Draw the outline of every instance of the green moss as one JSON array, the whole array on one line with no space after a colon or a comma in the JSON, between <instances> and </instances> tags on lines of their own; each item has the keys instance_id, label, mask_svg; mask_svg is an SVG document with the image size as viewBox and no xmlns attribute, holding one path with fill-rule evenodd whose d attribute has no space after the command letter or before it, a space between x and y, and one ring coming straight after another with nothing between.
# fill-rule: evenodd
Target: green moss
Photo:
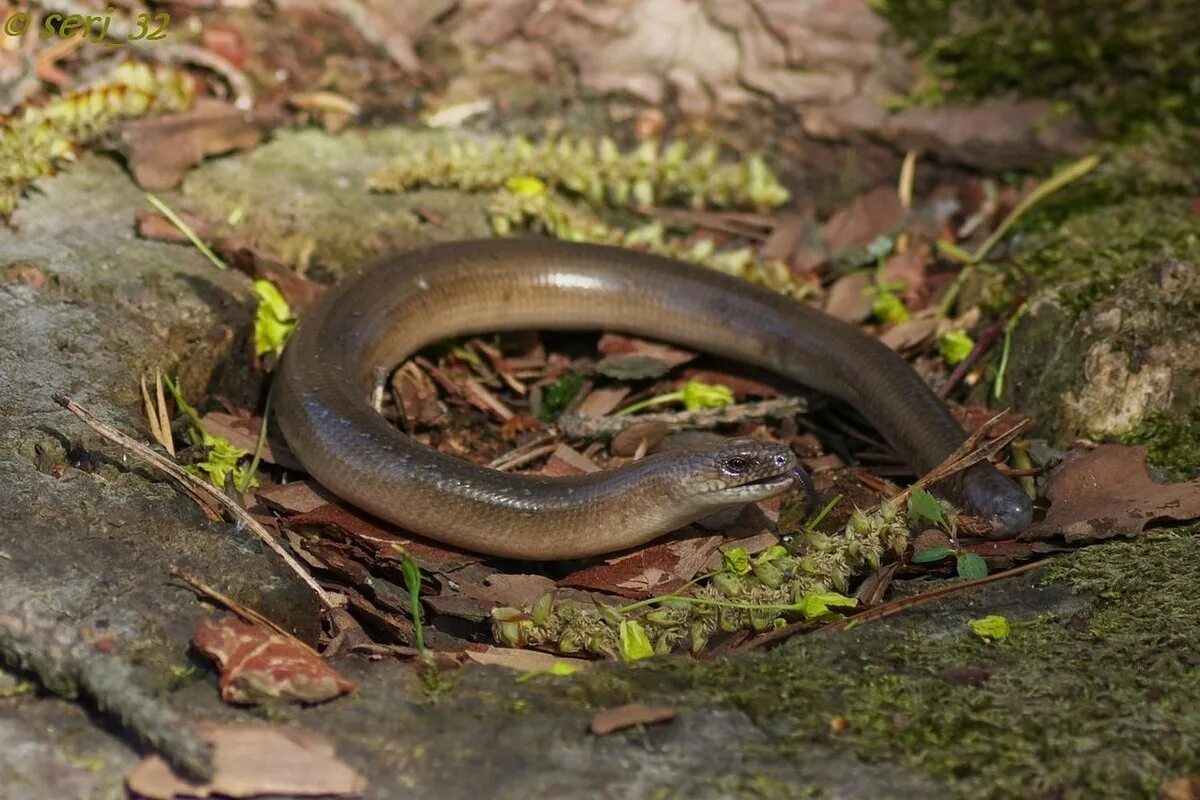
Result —
<instances>
[{"instance_id":1,"label":"green moss","mask_svg":"<svg viewBox=\"0 0 1200 800\"><path fill-rule=\"evenodd\" d=\"M1123 437L1124 443L1145 445L1148 449L1148 459L1152 464L1166 468L1170 478L1178 480L1189 478L1200 472L1200 406L1192 406L1186 414L1159 412L1151 415L1129 435Z\"/></svg>"},{"instance_id":2,"label":"green moss","mask_svg":"<svg viewBox=\"0 0 1200 800\"><path fill-rule=\"evenodd\" d=\"M1014 92L1024 96L1059 100L1079 109L1106 133L1121 135L1141 133L1171 119L1194 125L1200 118L1200 18L1193 0L1128 0L1124 2L999 0L873 0L872 5L889 21L896 36L909 43L919 56L923 81L912 100L929 103L978 99Z\"/></svg>"},{"instance_id":3,"label":"green moss","mask_svg":"<svg viewBox=\"0 0 1200 800\"><path fill-rule=\"evenodd\" d=\"M1076 315L1082 314L1099 300L1113 295L1125 280L1161 260L1170 258L1200 264L1200 221L1191 215L1189 199L1178 197L1161 196L1157 197L1132 197L1118 203L1084 210L1052 226L1050 218L1042 220L1030 233L1026 250L1015 257L1015 264L1033 277L1037 286L1060 289L1059 298L1063 305Z\"/></svg>"},{"instance_id":4,"label":"green moss","mask_svg":"<svg viewBox=\"0 0 1200 800\"><path fill-rule=\"evenodd\" d=\"M1004 643L987 643L972 635L964 621L980 612L963 610L960 635L934 635L927 617L914 628L904 619L870 625L832 637L808 637L765 655L696 663L664 659L633 670L653 672L636 681L677 692L683 687L713 702L737 705L778 735L788 753L823 747L849 752L860 759L917 769L942 783L946 797L1153 797L1162 781L1195 773L1200 764L1192 743L1200 733L1200 644L1194 634L1200 614L1200 541L1193 530L1088 548L1060 559L1049 571L1062 596L1058 613L1014 621L1011 638ZM980 679L965 682L947 671L971 668ZM1080 613L1071 614L1071 592L1083 595ZM1056 589L1026 590L1032 599Z\"/></svg>"},{"instance_id":5,"label":"green moss","mask_svg":"<svg viewBox=\"0 0 1200 800\"><path fill-rule=\"evenodd\" d=\"M1013 260L983 285L984 301L998 309L1006 308L1030 277L1035 295L1057 290L1060 302L1077 317L1117 290L1126 279L1167 258L1200 264L1200 219L1192 209L1193 198L1200 192L1200 140L1193 134L1165 134L1135 145L1105 147L1099 168L1039 204L1020 221L1012 240Z\"/></svg>"}]
</instances>

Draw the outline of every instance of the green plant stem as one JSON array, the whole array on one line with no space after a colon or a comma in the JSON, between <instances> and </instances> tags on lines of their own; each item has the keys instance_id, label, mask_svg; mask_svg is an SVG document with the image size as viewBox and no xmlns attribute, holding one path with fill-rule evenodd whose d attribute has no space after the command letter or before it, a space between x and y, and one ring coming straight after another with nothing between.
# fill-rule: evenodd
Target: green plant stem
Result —
<instances>
[{"instance_id":1,"label":"green plant stem","mask_svg":"<svg viewBox=\"0 0 1200 800\"><path fill-rule=\"evenodd\" d=\"M422 615L420 600L420 570L415 560L405 552L401 565L403 577L409 593L414 629L414 642L420 656L424 656L425 650Z\"/></svg>"},{"instance_id":2,"label":"green plant stem","mask_svg":"<svg viewBox=\"0 0 1200 800\"><path fill-rule=\"evenodd\" d=\"M999 400L1002 394L1005 376L1009 361L1011 346L1011 338L1017 324L1027 309L1028 303L1023 303L1005 325L1001 356L993 389L993 396Z\"/></svg>"},{"instance_id":3,"label":"green plant stem","mask_svg":"<svg viewBox=\"0 0 1200 800\"><path fill-rule=\"evenodd\" d=\"M634 403L616 412L616 415L628 415L652 406L675 402L682 402L685 398L682 390L659 395Z\"/></svg>"},{"instance_id":4,"label":"green plant stem","mask_svg":"<svg viewBox=\"0 0 1200 800\"><path fill-rule=\"evenodd\" d=\"M1046 180L1034 187L989 236L970 256L966 264L952 282L938 308L939 319L948 316L961 290L977 265L983 261L989 253L1018 221L1034 206L1048 196L1088 173L1100 163L1100 157L1093 154L1080 159L1060 170ZM954 258L960 258L963 251L955 245L947 246L939 244L940 251Z\"/></svg>"},{"instance_id":5,"label":"green plant stem","mask_svg":"<svg viewBox=\"0 0 1200 800\"><path fill-rule=\"evenodd\" d=\"M259 465L266 444L269 416L272 404L274 384L272 382L268 389L264 405L262 420L251 462L239 483L238 488L241 493L248 491L254 475Z\"/></svg>"}]
</instances>

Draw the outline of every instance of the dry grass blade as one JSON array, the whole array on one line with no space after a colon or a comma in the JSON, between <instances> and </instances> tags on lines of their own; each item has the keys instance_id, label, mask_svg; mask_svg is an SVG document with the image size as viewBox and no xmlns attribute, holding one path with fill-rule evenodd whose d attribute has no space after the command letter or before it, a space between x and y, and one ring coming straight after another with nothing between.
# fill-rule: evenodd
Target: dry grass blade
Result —
<instances>
[{"instance_id":1,"label":"dry grass blade","mask_svg":"<svg viewBox=\"0 0 1200 800\"><path fill-rule=\"evenodd\" d=\"M141 378L141 390L150 432L153 437L173 458L176 454L170 423L170 418L165 399L162 380L161 371L155 370L156 402L152 401L146 385L145 376Z\"/></svg>"},{"instance_id":2,"label":"dry grass blade","mask_svg":"<svg viewBox=\"0 0 1200 800\"><path fill-rule=\"evenodd\" d=\"M686 411L593 417L567 413L560 417L556 426L561 433L573 439L602 438L613 436L632 426L652 422L661 422L675 429L697 428L702 429L712 428L718 425L771 418L786 418L807 410L807 403L801 398L784 397L754 402L727 405L719 408L710 408Z\"/></svg>"},{"instance_id":3,"label":"dry grass blade","mask_svg":"<svg viewBox=\"0 0 1200 800\"><path fill-rule=\"evenodd\" d=\"M111 426L97 419L89 412L63 394L59 393L53 396L54 401L70 412L103 437L123 447L166 474L188 490L213 501L248 529L281 558L304 583L310 587L326 608L333 608L336 604L333 599L316 581L303 565L294 558L262 525L226 494L182 469L179 465L143 444L132 439Z\"/></svg>"},{"instance_id":4,"label":"dry grass blade","mask_svg":"<svg viewBox=\"0 0 1200 800\"><path fill-rule=\"evenodd\" d=\"M906 489L891 498L889 502L896 504L905 501L914 487L925 487L940 482L953 475L993 456L1015 439L1029 424L1029 420L1023 420L994 439L981 446L980 442L1009 410L1005 409L993 416L965 440L963 444L937 466Z\"/></svg>"}]
</instances>

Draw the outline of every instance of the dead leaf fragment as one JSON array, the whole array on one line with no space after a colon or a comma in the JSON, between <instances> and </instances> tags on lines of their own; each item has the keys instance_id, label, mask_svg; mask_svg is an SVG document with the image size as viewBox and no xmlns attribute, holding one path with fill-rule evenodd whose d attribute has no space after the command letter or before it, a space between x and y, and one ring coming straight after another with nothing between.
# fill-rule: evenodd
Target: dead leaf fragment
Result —
<instances>
[{"instance_id":1,"label":"dead leaf fragment","mask_svg":"<svg viewBox=\"0 0 1200 800\"><path fill-rule=\"evenodd\" d=\"M177 186L187 170L207 156L255 147L263 138L263 128L252 114L238 109L230 104L217 101L200 101L189 111L134 120L123 125L121 136L122 148L126 155L135 180L141 188L154 191L166 190Z\"/></svg>"},{"instance_id":2,"label":"dead leaf fragment","mask_svg":"<svg viewBox=\"0 0 1200 800\"><path fill-rule=\"evenodd\" d=\"M723 536L693 536L656 544L610 560L603 564L587 567L572 573L559 581L559 585L614 593L630 599L639 599L672 592L678 589L698 573L723 541Z\"/></svg>"},{"instance_id":3,"label":"dead leaf fragment","mask_svg":"<svg viewBox=\"0 0 1200 800\"><path fill-rule=\"evenodd\" d=\"M578 670L589 667L593 662L583 659L566 657L530 650L486 646L483 650L468 649L463 651L464 656L477 663L495 665L522 672L538 670L550 670L557 664L565 664Z\"/></svg>"},{"instance_id":4,"label":"dead leaf fragment","mask_svg":"<svg viewBox=\"0 0 1200 800\"><path fill-rule=\"evenodd\" d=\"M263 626L250 624L229 615L217 622L202 621L193 637L193 645L220 664L219 683L222 699L231 703L252 704L279 699L309 704L325 702L352 690L355 686L344 678L313 650L292 637L284 636Z\"/></svg>"},{"instance_id":5,"label":"dead leaf fragment","mask_svg":"<svg viewBox=\"0 0 1200 800\"><path fill-rule=\"evenodd\" d=\"M1159 787L1159 795L1164 800L1200 800L1200 777L1186 777L1164 782Z\"/></svg>"},{"instance_id":6,"label":"dead leaf fragment","mask_svg":"<svg viewBox=\"0 0 1200 800\"><path fill-rule=\"evenodd\" d=\"M822 228L823 238L831 250L837 253L866 247L878 238L895 230L903 220L904 210L893 187L881 186L855 199L847 206L832 215Z\"/></svg>"},{"instance_id":7,"label":"dead leaf fragment","mask_svg":"<svg viewBox=\"0 0 1200 800\"><path fill-rule=\"evenodd\" d=\"M296 797L359 797L367 790L366 778L338 758L333 744L321 735L310 731L259 723L220 724L211 722L197 724L201 736L213 744L214 776L210 783L192 784L179 779L158 755L147 756L129 775L126 782L131 793L154 800L171 800L175 798L206 798L214 795L233 798L246 798L264 795Z\"/></svg>"},{"instance_id":8,"label":"dead leaf fragment","mask_svg":"<svg viewBox=\"0 0 1200 800\"><path fill-rule=\"evenodd\" d=\"M680 712L676 709L665 706L656 706L633 703L602 711L593 717L590 724L590 730L594 735L601 736L632 727L663 723L674 719Z\"/></svg>"},{"instance_id":9,"label":"dead leaf fragment","mask_svg":"<svg viewBox=\"0 0 1200 800\"><path fill-rule=\"evenodd\" d=\"M1069 543L1093 542L1121 536L1134 537L1154 522L1181 522L1200 518L1200 479L1172 484L1159 484L1152 480L1146 466L1146 448L1121 445L1102 445L1092 450L1071 455L1049 477L1046 494L1052 503L1045 520L1032 526L1022 535L1021 539L1040 539L1060 535Z\"/></svg>"},{"instance_id":10,"label":"dead leaf fragment","mask_svg":"<svg viewBox=\"0 0 1200 800\"><path fill-rule=\"evenodd\" d=\"M607 333L602 336L597 345L599 352L605 356L604 361L616 363L634 357L639 357L657 362L663 366L663 373L696 358L696 353L670 345L611 333Z\"/></svg>"},{"instance_id":11,"label":"dead leaf fragment","mask_svg":"<svg viewBox=\"0 0 1200 800\"><path fill-rule=\"evenodd\" d=\"M270 507L285 514L294 514L305 513L329 504L334 497L313 481L305 480L280 485L276 484L256 490L255 495Z\"/></svg>"},{"instance_id":12,"label":"dead leaf fragment","mask_svg":"<svg viewBox=\"0 0 1200 800\"><path fill-rule=\"evenodd\" d=\"M870 276L865 272L856 272L838 279L830 288L823 308L826 313L845 322L856 323L862 322L870 315L873 305L873 298L869 291L872 285Z\"/></svg>"}]
</instances>

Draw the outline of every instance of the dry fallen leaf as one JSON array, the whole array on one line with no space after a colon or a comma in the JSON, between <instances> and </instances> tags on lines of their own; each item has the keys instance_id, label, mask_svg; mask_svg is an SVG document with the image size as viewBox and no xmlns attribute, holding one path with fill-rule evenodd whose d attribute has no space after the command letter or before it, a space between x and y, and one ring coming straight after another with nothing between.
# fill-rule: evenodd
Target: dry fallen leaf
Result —
<instances>
[{"instance_id":1,"label":"dry fallen leaf","mask_svg":"<svg viewBox=\"0 0 1200 800\"><path fill-rule=\"evenodd\" d=\"M270 507L285 514L296 514L308 512L331 503L333 496L313 481L303 480L280 485L276 484L264 487L255 491L256 496Z\"/></svg>"},{"instance_id":2,"label":"dry fallen leaf","mask_svg":"<svg viewBox=\"0 0 1200 800\"><path fill-rule=\"evenodd\" d=\"M847 206L832 215L822 228L822 234L827 245L835 253L864 248L880 237L893 231L899 226L905 213L894 188L890 186L881 186L857 198Z\"/></svg>"},{"instance_id":3,"label":"dry fallen leaf","mask_svg":"<svg viewBox=\"0 0 1200 800\"><path fill-rule=\"evenodd\" d=\"M623 365L628 364L657 362L661 370L656 374L649 374L644 377L656 377L676 367L695 359L697 354L674 346L606 332L599 341L596 348L606 357L599 363L619 368Z\"/></svg>"},{"instance_id":4,"label":"dry fallen leaf","mask_svg":"<svg viewBox=\"0 0 1200 800\"><path fill-rule=\"evenodd\" d=\"M484 649L466 649L462 654L472 661L483 664L495 665L523 672L538 670L550 670L557 664L565 664L578 670L589 667L593 662L583 659L566 657L530 650L485 646Z\"/></svg>"},{"instance_id":5,"label":"dry fallen leaf","mask_svg":"<svg viewBox=\"0 0 1200 800\"><path fill-rule=\"evenodd\" d=\"M874 300L869 291L872 285L870 276L865 272L860 271L840 278L832 284L825 301L824 311L835 318L851 323L860 323L870 315Z\"/></svg>"},{"instance_id":6,"label":"dry fallen leaf","mask_svg":"<svg viewBox=\"0 0 1200 800\"><path fill-rule=\"evenodd\" d=\"M239 416L221 412L210 412L202 418L204 430L212 435L222 437L235 446L252 453L256 448L262 422L262 416ZM303 467L287 445L277 428L269 427L268 435L261 454L262 460L293 470L303 470Z\"/></svg>"},{"instance_id":7,"label":"dry fallen leaf","mask_svg":"<svg viewBox=\"0 0 1200 800\"><path fill-rule=\"evenodd\" d=\"M602 711L593 717L590 724L590 730L594 735L601 736L632 727L656 724L672 720L679 714L679 710L665 706L655 706L633 703Z\"/></svg>"},{"instance_id":8,"label":"dry fallen leaf","mask_svg":"<svg viewBox=\"0 0 1200 800\"><path fill-rule=\"evenodd\" d=\"M1061 535L1069 543L1093 542L1120 536L1133 537L1155 522L1180 522L1200 518L1200 479L1172 484L1159 484L1152 480L1145 464L1147 448L1121 445L1102 445L1094 449L1072 455L1050 475L1046 492L1051 505L1045 520L1032 526L1022 535L1021 539L1038 539Z\"/></svg>"},{"instance_id":9,"label":"dry fallen leaf","mask_svg":"<svg viewBox=\"0 0 1200 800\"><path fill-rule=\"evenodd\" d=\"M313 650L295 638L286 636L262 626L247 623L228 615L218 622L202 621L193 637L193 645L219 663L220 669L219 683L222 699L230 703L252 704L279 699L310 704L325 702L352 690L355 686L344 678Z\"/></svg>"},{"instance_id":10,"label":"dry fallen leaf","mask_svg":"<svg viewBox=\"0 0 1200 800\"><path fill-rule=\"evenodd\" d=\"M675 591L698 573L723 540L723 536L694 536L653 545L610 560L603 564L583 568L561 579L559 585L610 592L632 599L639 599Z\"/></svg>"},{"instance_id":11,"label":"dry fallen leaf","mask_svg":"<svg viewBox=\"0 0 1200 800\"><path fill-rule=\"evenodd\" d=\"M175 798L205 798L215 795L233 798L246 798L264 795L295 797L359 797L367 788L366 779L338 758L333 744L318 733L260 723L221 724L209 722L196 725L202 736L213 744L215 772L212 780L204 784L190 784L176 777L165 762L157 755L148 756L128 775L127 784L130 792L154 800L171 800Z\"/></svg>"},{"instance_id":12,"label":"dry fallen leaf","mask_svg":"<svg viewBox=\"0 0 1200 800\"><path fill-rule=\"evenodd\" d=\"M400 529L374 519L364 512L334 503L328 504L285 518L290 526L309 526L330 528L383 560L398 561L405 552L411 555L423 569L431 571L449 571L480 560L479 556L461 551L427 540L414 540L403 536Z\"/></svg>"},{"instance_id":13,"label":"dry fallen leaf","mask_svg":"<svg viewBox=\"0 0 1200 800\"><path fill-rule=\"evenodd\" d=\"M392 388L399 400L408 426L430 427L442 424L448 419L446 406L440 399L437 386L431 378L414 361L408 361L393 373L391 380Z\"/></svg>"},{"instance_id":14,"label":"dry fallen leaf","mask_svg":"<svg viewBox=\"0 0 1200 800\"><path fill-rule=\"evenodd\" d=\"M135 120L124 124L121 136L122 145L135 180L141 188L154 191L170 189L179 183L187 170L207 156L256 146L262 140L264 124L251 114L219 101L201 100L190 111Z\"/></svg>"},{"instance_id":15,"label":"dry fallen leaf","mask_svg":"<svg viewBox=\"0 0 1200 800\"><path fill-rule=\"evenodd\" d=\"M1200 800L1200 777L1185 777L1163 782L1159 787L1159 794L1162 800Z\"/></svg>"},{"instance_id":16,"label":"dry fallen leaf","mask_svg":"<svg viewBox=\"0 0 1200 800\"><path fill-rule=\"evenodd\" d=\"M929 338L937 328L938 323L937 319L916 317L893 326L879 336L879 340L895 351L907 350L920 344Z\"/></svg>"}]
</instances>

